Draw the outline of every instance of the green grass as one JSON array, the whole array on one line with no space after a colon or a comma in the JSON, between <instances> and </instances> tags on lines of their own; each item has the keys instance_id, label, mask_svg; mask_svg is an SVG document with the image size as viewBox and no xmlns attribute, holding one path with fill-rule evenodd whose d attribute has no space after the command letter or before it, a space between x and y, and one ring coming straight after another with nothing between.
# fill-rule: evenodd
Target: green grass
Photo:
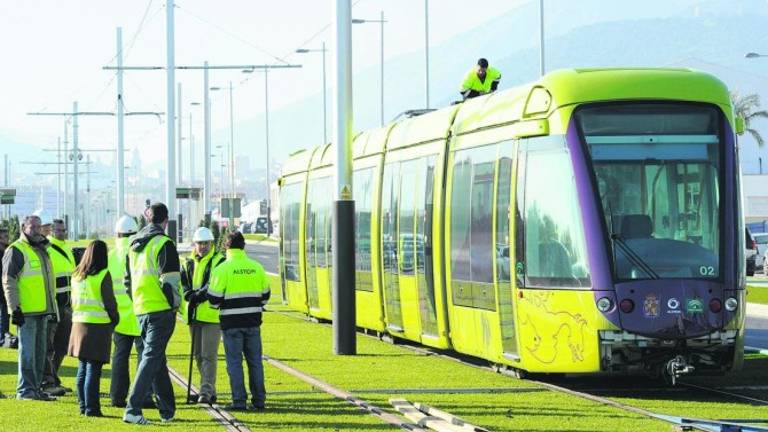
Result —
<instances>
[{"instance_id":1,"label":"green grass","mask_svg":"<svg viewBox=\"0 0 768 432\"><path fill-rule=\"evenodd\" d=\"M764 304L768 305L768 286L757 286L747 284L747 303L755 303Z\"/></svg>"},{"instance_id":2,"label":"green grass","mask_svg":"<svg viewBox=\"0 0 768 432\"><path fill-rule=\"evenodd\" d=\"M85 239L81 240L73 241L68 239L67 244L71 247L87 247L88 245L93 239ZM115 240L114 237L108 237L110 238L100 239L100 240L104 241L110 249L114 247Z\"/></svg>"},{"instance_id":3,"label":"green grass","mask_svg":"<svg viewBox=\"0 0 768 432\"><path fill-rule=\"evenodd\" d=\"M269 238L267 235L263 234L245 234L243 235L246 240L263 241L275 241L277 240L273 238Z\"/></svg>"}]
</instances>

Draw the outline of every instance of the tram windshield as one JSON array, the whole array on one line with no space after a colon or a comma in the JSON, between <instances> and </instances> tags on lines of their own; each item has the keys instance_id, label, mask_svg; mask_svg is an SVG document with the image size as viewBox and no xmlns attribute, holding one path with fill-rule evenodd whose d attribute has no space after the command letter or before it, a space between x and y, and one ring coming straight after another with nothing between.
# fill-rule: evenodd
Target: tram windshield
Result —
<instances>
[{"instance_id":1,"label":"tram windshield","mask_svg":"<svg viewBox=\"0 0 768 432\"><path fill-rule=\"evenodd\" d=\"M576 111L576 119L590 152L597 179L599 195L611 242L615 276L620 280L671 278L719 278L721 258L721 214L720 199L722 187L721 132L721 115L715 107L700 105L661 103L625 103L587 106Z\"/></svg>"}]
</instances>

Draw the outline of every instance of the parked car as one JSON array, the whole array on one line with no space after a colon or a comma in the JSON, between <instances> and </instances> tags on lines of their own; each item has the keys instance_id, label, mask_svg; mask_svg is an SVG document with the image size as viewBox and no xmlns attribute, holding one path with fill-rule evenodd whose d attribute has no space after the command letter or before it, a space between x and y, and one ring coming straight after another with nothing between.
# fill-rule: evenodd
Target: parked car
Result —
<instances>
[{"instance_id":1,"label":"parked car","mask_svg":"<svg viewBox=\"0 0 768 432\"><path fill-rule=\"evenodd\" d=\"M745 228L746 242L746 248L745 252L746 262L746 272L747 276L753 276L755 272L756 265L757 249L757 244L748 229Z\"/></svg>"},{"instance_id":2,"label":"parked car","mask_svg":"<svg viewBox=\"0 0 768 432\"><path fill-rule=\"evenodd\" d=\"M768 233L752 233L753 237L756 243L757 248L756 261L756 269L764 269L765 265L765 258L768 251Z\"/></svg>"}]
</instances>

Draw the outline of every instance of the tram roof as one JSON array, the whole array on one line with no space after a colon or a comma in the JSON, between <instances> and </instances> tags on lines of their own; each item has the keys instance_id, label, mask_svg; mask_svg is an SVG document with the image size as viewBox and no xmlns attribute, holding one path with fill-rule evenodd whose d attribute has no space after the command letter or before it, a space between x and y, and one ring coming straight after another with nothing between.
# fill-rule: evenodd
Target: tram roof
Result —
<instances>
[{"instance_id":1,"label":"tram roof","mask_svg":"<svg viewBox=\"0 0 768 432\"><path fill-rule=\"evenodd\" d=\"M712 75L691 69L671 68L592 68L558 70L545 75L536 82L469 100L463 103L454 123L453 133L458 134L523 120L544 118L561 107L591 102L626 100L678 100L726 105L730 104L728 91L724 83Z\"/></svg>"}]
</instances>

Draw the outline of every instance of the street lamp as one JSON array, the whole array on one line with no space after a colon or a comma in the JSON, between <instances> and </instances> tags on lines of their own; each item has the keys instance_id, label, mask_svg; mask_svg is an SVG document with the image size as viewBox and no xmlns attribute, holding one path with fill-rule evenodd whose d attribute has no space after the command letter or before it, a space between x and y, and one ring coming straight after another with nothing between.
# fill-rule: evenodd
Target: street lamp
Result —
<instances>
[{"instance_id":1,"label":"street lamp","mask_svg":"<svg viewBox=\"0 0 768 432\"><path fill-rule=\"evenodd\" d=\"M323 110L323 140L322 144L324 145L328 143L327 130L327 115L326 74L326 55L327 49L324 41L323 40L321 49L311 49L301 48L296 50L295 52L301 54L318 52L322 52L322 78Z\"/></svg>"},{"instance_id":2,"label":"street lamp","mask_svg":"<svg viewBox=\"0 0 768 432\"><path fill-rule=\"evenodd\" d=\"M380 112L381 119L380 117L381 126L385 125L384 114L384 24L387 22L384 17L383 9L380 13L380 20L351 19L352 24L379 23L380 25L380 41L381 45L380 54Z\"/></svg>"},{"instance_id":3,"label":"street lamp","mask_svg":"<svg viewBox=\"0 0 768 432\"><path fill-rule=\"evenodd\" d=\"M764 54L761 54L753 52L750 52L745 55L745 58L753 58L768 57L768 55Z\"/></svg>"}]
</instances>

